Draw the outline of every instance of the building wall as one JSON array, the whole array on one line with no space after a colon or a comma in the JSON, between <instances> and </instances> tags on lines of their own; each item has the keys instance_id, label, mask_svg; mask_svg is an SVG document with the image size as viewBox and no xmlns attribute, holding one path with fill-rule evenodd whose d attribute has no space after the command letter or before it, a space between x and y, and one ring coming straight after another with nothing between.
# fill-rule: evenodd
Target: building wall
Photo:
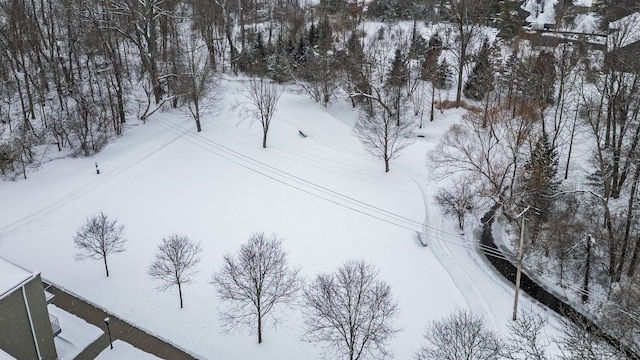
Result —
<instances>
[{"instance_id":1,"label":"building wall","mask_svg":"<svg viewBox=\"0 0 640 360\"><path fill-rule=\"evenodd\" d=\"M0 300L0 348L17 359L38 359L38 357L25 302L23 295L22 288L17 288L12 293ZM41 279L38 275L24 285L26 296L41 357L44 360L56 360L57 356L48 312Z\"/></svg>"}]
</instances>

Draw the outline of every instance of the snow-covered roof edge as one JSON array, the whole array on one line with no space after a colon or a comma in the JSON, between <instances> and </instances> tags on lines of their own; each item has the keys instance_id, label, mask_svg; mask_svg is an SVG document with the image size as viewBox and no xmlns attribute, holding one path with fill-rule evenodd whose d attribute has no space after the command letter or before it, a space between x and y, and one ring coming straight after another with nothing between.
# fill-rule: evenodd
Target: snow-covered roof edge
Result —
<instances>
[{"instance_id":1,"label":"snow-covered roof edge","mask_svg":"<svg viewBox=\"0 0 640 360\"><path fill-rule=\"evenodd\" d=\"M6 259L0 258L0 300L9 294L13 292L14 289L18 288L38 275L39 273L30 272L10 262Z\"/></svg>"},{"instance_id":2,"label":"snow-covered roof edge","mask_svg":"<svg viewBox=\"0 0 640 360\"><path fill-rule=\"evenodd\" d=\"M612 41L609 46L616 48L621 48L633 43L640 41L640 12L636 12L609 23L609 30L614 32L611 33Z\"/></svg>"}]
</instances>

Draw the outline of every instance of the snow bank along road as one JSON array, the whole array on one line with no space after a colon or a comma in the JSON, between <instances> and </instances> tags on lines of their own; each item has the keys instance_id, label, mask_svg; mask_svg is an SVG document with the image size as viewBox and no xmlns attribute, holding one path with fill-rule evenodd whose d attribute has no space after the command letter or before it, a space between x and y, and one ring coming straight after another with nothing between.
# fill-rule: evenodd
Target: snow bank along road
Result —
<instances>
[{"instance_id":1,"label":"snow bank along road","mask_svg":"<svg viewBox=\"0 0 640 360\"><path fill-rule=\"evenodd\" d=\"M612 346L617 349L621 349L629 359L640 360L640 356L628 347L623 344L617 339L606 334L598 331L598 327L595 323L571 306L550 293L539 285L533 280L523 273L521 276L521 289L534 298L560 315L565 317L577 323L586 325L588 330L599 335ZM491 210L482 218L483 228L481 238L483 245L491 248L490 253L483 249L483 252L489 261L499 273L512 283L515 284L516 278L516 268L512 263L506 260L506 255L502 254L500 249L495 244L492 234L491 226L494 220L495 211ZM503 256L496 256L499 252Z\"/></svg>"}]
</instances>

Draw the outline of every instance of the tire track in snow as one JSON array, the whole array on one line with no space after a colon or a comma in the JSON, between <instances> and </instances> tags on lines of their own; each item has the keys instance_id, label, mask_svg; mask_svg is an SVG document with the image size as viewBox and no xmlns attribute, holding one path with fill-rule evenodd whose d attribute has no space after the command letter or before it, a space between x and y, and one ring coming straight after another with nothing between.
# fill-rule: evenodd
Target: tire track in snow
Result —
<instances>
[{"instance_id":1,"label":"tire track in snow","mask_svg":"<svg viewBox=\"0 0 640 360\"><path fill-rule=\"evenodd\" d=\"M443 231L440 226L437 230L432 230L439 240L434 244L437 249L433 249L438 261L459 290L465 302L470 309L487 314L492 314L489 303L462 265L457 261L445 241L441 240ZM403 185L402 191L412 193L422 198L425 211L425 222L428 218L429 200L419 180L401 165L396 165L407 180ZM294 150L290 147L276 142L278 146L275 150L275 155L301 163L320 161L324 163L325 159L302 151ZM371 184L382 187L390 186L382 176L376 177L375 181L360 179L362 177L352 174L348 174L342 166L332 163L321 167L326 171L334 173L338 172L342 175L358 180L362 180ZM330 150L342 153L346 156L353 158L353 154L340 147L331 147L331 141L324 143L325 137L321 136L316 136L313 130L305 129L306 133L318 144ZM225 134L245 144L255 143L250 136L234 131L232 125L224 124L221 127ZM469 251L473 250L468 246L464 246ZM417 191L408 190L410 186ZM391 188L398 190L392 183Z\"/></svg>"},{"instance_id":2,"label":"tire track in snow","mask_svg":"<svg viewBox=\"0 0 640 360\"><path fill-rule=\"evenodd\" d=\"M137 155L117 165L107 173L103 172L94 180L86 183L36 211L7 225L0 227L0 239L22 227L28 225L49 214L79 199L99 187L107 183L138 164L149 158L177 140L181 138L187 133L191 131L189 128L184 131L179 133L169 133L172 135L165 138L161 141L146 148L143 152L137 153ZM157 120L162 114L154 116Z\"/></svg>"},{"instance_id":3,"label":"tire track in snow","mask_svg":"<svg viewBox=\"0 0 640 360\"><path fill-rule=\"evenodd\" d=\"M487 314L492 314L489 302L460 263L455 258L453 254L444 241L440 240L434 244L437 249L432 249L443 269L447 272L470 309ZM407 179L401 191L409 192L421 197L425 211L425 222L428 215L429 201L422 186L419 181L410 171L406 170L400 165L396 165ZM292 151L291 147L278 143L279 147L275 149L278 156L302 163L309 161L325 161L321 156L319 160L314 155L296 150ZM314 136L315 132L306 128L306 132L318 144L331 150L342 153L352 158L353 154L339 147L333 147L322 142L323 136ZM224 124L223 131L239 141L246 143L253 143L248 136L233 131L232 126ZM337 169L342 175L360 180L360 176L354 176L345 172L341 166L331 163L328 168L322 165L323 170L335 173ZM376 182L363 180L374 185L384 187L390 185L382 183L385 177L376 177ZM440 226L438 231L433 231L434 235L437 235L437 239L441 239L443 231ZM469 251L473 251L468 246L464 246ZM408 190L409 186L417 191Z\"/></svg>"},{"instance_id":4,"label":"tire track in snow","mask_svg":"<svg viewBox=\"0 0 640 360\"><path fill-rule=\"evenodd\" d=\"M484 297L482 293L460 263L455 258L448 247L442 239L443 232L440 223L436 231L430 230L431 235L429 238L437 240L429 243L429 247L438 261L448 274L456 286L459 290L467 305L472 311L487 314L492 314L489 301ZM429 218L429 200L422 184L413 176L408 175L406 170L402 169L406 176L414 181L416 185L422 194L423 202L425 210L425 225ZM424 227L423 233L426 237L428 228Z\"/></svg>"}]
</instances>

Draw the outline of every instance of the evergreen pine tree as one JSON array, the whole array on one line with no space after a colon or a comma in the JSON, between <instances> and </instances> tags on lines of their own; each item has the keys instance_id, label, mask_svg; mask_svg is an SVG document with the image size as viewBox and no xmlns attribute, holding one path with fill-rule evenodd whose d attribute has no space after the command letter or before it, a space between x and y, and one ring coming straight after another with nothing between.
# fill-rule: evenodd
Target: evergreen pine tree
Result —
<instances>
[{"instance_id":1,"label":"evergreen pine tree","mask_svg":"<svg viewBox=\"0 0 640 360\"><path fill-rule=\"evenodd\" d=\"M421 79L425 81L433 80L433 79L438 67L438 60L440 55L442 51L442 41L436 32L429 40L421 70Z\"/></svg>"},{"instance_id":2,"label":"evergreen pine tree","mask_svg":"<svg viewBox=\"0 0 640 360\"><path fill-rule=\"evenodd\" d=\"M396 122L397 126L400 126L400 116L403 99L403 89L406 85L409 78L409 74L407 64L401 49L397 48L395 52L393 62L392 60L391 68L387 76L386 87L391 100L391 106L393 107L393 111L396 118Z\"/></svg>"},{"instance_id":3,"label":"evergreen pine tree","mask_svg":"<svg viewBox=\"0 0 640 360\"><path fill-rule=\"evenodd\" d=\"M434 87L440 89L446 89L450 88L452 84L453 74L451 67L444 58L439 64L433 77L432 80Z\"/></svg>"},{"instance_id":4,"label":"evergreen pine tree","mask_svg":"<svg viewBox=\"0 0 640 360\"><path fill-rule=\"evenodd\" d=\"M351 34L347 42L347 52L345 68L350 83L349 87L350 87L349 91L361 91L369 94L369 83L363 71L363 67L365 64L365 58L363 46L356 32L354 30ZM365 99L360 96L352 97L352 105L355 107L357 103Z\"/></svg>"},{"instance_id":5,"label":"evergreen pine tree","mask_svg":"<svg viewBox=\"0 0 640 360\"><path fill-rule=\"evenodd\" d=\"M254 49L253 51L252 68L252 72L260 77L265 75L267 71L267 46L264 42L262 32L258 32L255 41L253 45Z\"/></svg>"},{"instance_id":6,"label":"evergreen pine tree","mask_svg":"<svg viewBox=\"0 0 640 360\"><path fill-rule=\"evenodd\" d=\"M264 76L266 72L267 54L267 49L261 32L249 33L249 45L243 49L237 62L237 65L239 69L251 75Z\"/></svg>"},{"instance_id":7,"label":"evergreen pine tree","mask_svg":"<svg viewBox=\"0 0 640 360\"><path fill-rule=\"evenodd\" d=\"M494 69L489 58L489 44L488 39L485 39L479 52L476 57L476 62L468 79L464 86L463 92L466 97L477 101L483 99L486 93L492 90Z\"/></svg>"},{"instance_id":8,"label":"evergreen pine tree","mask_svg":"<svg viewBox=\"0 0 640 360\"><path fill-rule=\"evenodd\" d=\"M291 56L294 50L293 44L291 38L285 40L282 34L279 34L270 58L268 69L269 76L277 82L282 83L290 80L291 78L289 71L291 60Z\"/></svg>"},{"instance_id":9,"label":"evergreen pine tree","mask_svg":"<svg viewBox=\"0 0 640 360\"><path fill-rule=\"evenodd\" d=\"M297 46L294 53L292 55L293 61L292 61L294 68L298 68L303 64L306 62L306 55L308 48L304 36L300 36Z\"/></svg>"},{"instance_id":10,"label":"evergreen pine tree","mask_svg":"<svg viewBox=\"0 0 640 360\"><path fill-rule=\"evenodd\" d=\"M558 154L549 141L547 134L543 132L542 136L537 141L531 151L530 157L524 166L522 181L522 186L524 194L525 205L531 206L535 211L532 212L540 223L546 222L553 207L553 195L557 192L561 182L557 179L558 169Z\"/></svg>"},{"instance_id":11,"label":"evergreen pine tree","mask_svg":"<svg viewBox=\"0 0 640 360\"><path fill-rule=\"evenodd\" d=\"M404 58L404 54L402 53L401 49L397 48L394 54L394 58L392 62L390 70L387 77L386 85L392 88L400 88L406 85L409 76L406 62Z\"/></svg>"},{"instance_id":12,"label":"evergreen pine tree","mask_svg":"<svg viewBox=\"0 0 640 360\"><path fill-rule=\"evenodd\" d=\"M497 25L499 30L500 30L498 35L502 38L506 39L510 39L517 35L519 30L526 24L526 17L528 13L521 8L521 2L518 0L500 0L498 4Z\"/></svg>"},{"instance_id":13,"label":"evergreen pine tree","mask_svg":"<svg viewBox=\"0 0 640 360\"><path fill-rule=\"evenodd\" d=\"M314 23L312 23L309 28L307 36L308 40L307 41L310 47L314 47L317 43L318 39L318 32L316 27Z\"/></svg>"},{"instance_id":14,"label":"evergreen pine tree","mask_svg":"<svg viewBox=\"0 0 640 360\"><path fill-rule=\"evenodd\" d=\"M415 26L414 25L412 36L412 41L410 46L409 55L408 57L411 59L421 59L426 56L429 45L428 43L422 34L418 34Z\"/></svg>"},{"instance_id":15,"label":"evergreen pine tree","mask_svg":"<svg viewBox=\"0 0 640 360\"><path fill-rule=\"evenodd\" d=\"M531 78L533 81L534 90L533 94L538 101L545 102L550 104L554 102L556 80L557 76L556 69L556 60L554 55L555 54L542 50L536 59L532 71Z\"/></svg>"},{"instance_id":16,"label":"evergreen pine tree","mask_svg":"<svg viewBox=\"0 0 640 360\"><path fill-rule=\"evenodd\" d=\"M319 22L317 29L317 43L318 51L324 54L331 49L333 41L332 42L333 37L332 28L329 21L328 17L324 17L322 21Z\"/></svg>"}]
</instances>

